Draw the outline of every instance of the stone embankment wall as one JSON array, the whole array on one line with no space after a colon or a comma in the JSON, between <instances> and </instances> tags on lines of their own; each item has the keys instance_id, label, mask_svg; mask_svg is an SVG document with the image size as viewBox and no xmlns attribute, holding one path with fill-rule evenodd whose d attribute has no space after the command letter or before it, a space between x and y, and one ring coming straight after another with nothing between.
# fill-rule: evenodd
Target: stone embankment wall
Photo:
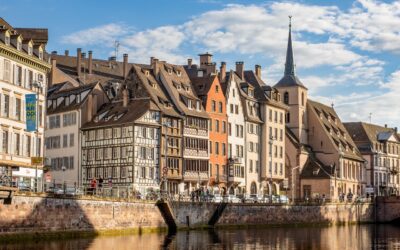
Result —
<instances>
[{"instance_id":1,"label":"stone embankment wall","mask_svg":"<svg viewBox=\"0 0 400 250\"><path fill-rule=\"evenodd\" d=\"M166 225L158 209L154 203L144 203L122 202L76 199L64 199L40 197L14 196L10 205L0 204L0 233L11 232L15 232L19 233L26 232L45 232L68 231L91 231L114 230L148 230L156 228L166 228Z\"/></svg>"},{"instance_id":2,"label":"stone embankment wall","mask_svg":"<svg viewBox=\"0 0 400 250\"><path fill-rule=\"evenodd\" d=\"M373 222L373 204L329 204L322 206L313 205L297 206L285 205L281 206L277 205L268 206L255 204L247 204L235 205L229 204L225 209L217 224L217 225L266 225L270 224L274 225L285 224L330 224L353 223L360 223Z\"/></svg>"},{"instance_id":3,"label":"stone embankment wall","mask_svg":"<svg viewBox=\"0 0 400 250\"><path fill-rule=\"evenodd\" d=\"M323 206L313 205L294 206L290 205L245 204L228 204L221 214L216 226L237 226L260 225L309 224L331 224L354 223L362 223L373 222L374 214L374 206L369 202L364 204L327 204ZM187 220L189 222L189 227L192 228L206 226L208 222L218 205L211 203L194 204L187 202L176 202L172 204L178 228L188 228Z\"/></svg>"}]
</instances>

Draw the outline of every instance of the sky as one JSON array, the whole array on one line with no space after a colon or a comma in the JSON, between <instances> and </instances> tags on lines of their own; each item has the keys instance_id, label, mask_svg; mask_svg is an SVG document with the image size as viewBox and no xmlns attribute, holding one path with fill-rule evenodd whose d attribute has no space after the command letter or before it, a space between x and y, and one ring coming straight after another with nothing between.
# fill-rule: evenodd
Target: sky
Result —
<instances>
[{"instance_id":1,"label":"sky","mask_svg":"<svg viewBox=\"0 0 400 250\"><path fill-rule=\"evenodd\" d=\"M194 0L111 1L89 0L0 0L0 15L15 27L44 27L49 29L49 40L47 51L57 51L62 54L67 48L73 56L77 47L85 51L92 50L95 58L107 58L115 55L115 41L119 42L118 57L120 61L123 53L128 53L130 62L149 63L151 56L177 64L186 64L188 57L198 62L198 54L208 52L213 54L213 59L219 67L221 61L227 62L228 69L235 69L235 61L243 61L246 69L254 69L255 64L262 65L262 77L267 84L274 85L283 75L288 33L288 15L292 16L292 32L296 73L309 90L309 98L319 101L327 105L333 104L342 121L361 121L394 127L400 127L400 1L350 0L251 1Z\"/></svg>"}]
</instances>

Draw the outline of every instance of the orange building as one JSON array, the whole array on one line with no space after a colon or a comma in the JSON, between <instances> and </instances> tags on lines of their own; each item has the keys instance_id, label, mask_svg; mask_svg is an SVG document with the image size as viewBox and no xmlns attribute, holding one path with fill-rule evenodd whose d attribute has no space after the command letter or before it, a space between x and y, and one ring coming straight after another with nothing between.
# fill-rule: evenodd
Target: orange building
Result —
<instances>
[{"instance_id":1,"label":"orange building","mask_svg":"<svg viewBox=\"0 0 400 250\"><path fill-rule=\"evenodd\" d=\"M228 169L227 171L227 124L226 101L217 73L216 75L215 63L211 62L212 55L208 54L200 55L200 67L191 63L191 59L188 60L188 65L185 67L192 82L198 96L202 101L204 107L210 118L209 123L209 173L210 177L209 182L209 186L213 191L215 193L226 194Z\"/></svg>"}]
</instances>

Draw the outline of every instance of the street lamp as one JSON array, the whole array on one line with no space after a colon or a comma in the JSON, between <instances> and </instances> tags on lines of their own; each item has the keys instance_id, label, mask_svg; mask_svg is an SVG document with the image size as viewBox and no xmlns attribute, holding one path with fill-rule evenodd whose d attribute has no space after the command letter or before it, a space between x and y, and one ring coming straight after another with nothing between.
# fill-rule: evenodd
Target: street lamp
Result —
<instances>
[{"instance_id":1,"label":"street lamp","mask_svg":"<svg viewBox=\"0 0 400 250\"><path fill-rule=\"evenodd\" d=\"M165 161L165 165L162 170L163 172L162 179L162 183L164 183L164 190L165 194L168 194L168 177L167 179L168 172L168 168L167 164L168 156L167 158L168 152L168 128L172 127L170 122L165 122L161 124L163 125L161 126L165 126L165 151L164 155Z\"/></svg>"},{"instance_id":2,"label":"street lamp","mask_svg":"<svg viewBox=\"0 0 400 250\"><path fill-rule=\"evenodd\" d=\"M62 178L62 180L64 195L66 190L65 173L66 167L64 166L61 167L63 173Z\"/></svg>"},{"instance_id":3,"label":"street lamp","mask_svg":"<svg viewBox=\"0 0 400 250\"><path fill-rule=\"evenodd\" d=\"M43 86L41 82L37 81L36 81L32 83L32 85L35 89L36 88L37 95L36 96L36 132L35 130L36 136L36 156L39 157L40 157L40 153L39 136L38 130L39 126L39 98L40 90L43 89ZM38 164L36 164L35 171L35 192L38 192Z\"/></svg>"},{"instance_id":4,"label":"street lamp","mask_svg":"<svg viewBox=\"0 0 400 250\"><path fill-rule=\"evenodd\" d=\"M273 164L272 159L273 143L275 139L271 134L269 141L270 151L269 149L270 159L270 165L269 169L270 173L270 181L271 185L270 190L270 203L272 203L272 184L273 186L272 177L272 166Z\"/></svg>"},{"instance_id":5,"label":"street lamp","mask_svg":"<svg viewBox=\"0 0 400 250\"><path fill-rule=\"evenodd\" d=\"M295 170L301 167L299 166L295 166L297 167L292 168L292 201L294 204L295 196L295 180L294 182L295 178Z\"/></svg>"}]
</instances>

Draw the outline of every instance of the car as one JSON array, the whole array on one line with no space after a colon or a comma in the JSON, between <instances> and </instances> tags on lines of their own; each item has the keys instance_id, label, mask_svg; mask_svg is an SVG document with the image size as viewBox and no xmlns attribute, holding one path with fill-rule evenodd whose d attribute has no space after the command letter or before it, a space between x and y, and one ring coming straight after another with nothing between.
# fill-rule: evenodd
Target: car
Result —
<instances>
[{"instance_id":1,"label":"car","mask_svg":"<svg viewBox=\"0 0 400 250\"><path fill-rule=\"evenodd\" d=\"M233 203L241 203L242 201L242 199L241 199L235 195L228 195L228 202Z\"/></svg>"},{"instance_id":2,"label":"car","mask_svg":"<svg viewBox=\"0 0 400 250\"><path fill-rule=\"evenodd\" d=\"M64 194L64 190L61 188L54 188L54 195L63 195Z\"/></svg>"},{"instance_id":3,"label":"car","mask_svg":"<svg viewBox=\"0 0 400 250\"><path fill-rule=\"evenodd\" d=\"M285 195L276 195L274 196L273 197L273 203L289 203L289 200L287 196Z\"/></svg>"},{"instance_id":4,"label":"car","mask_svg":"<svg viewBox=\"0 0 400 250\"><path fill-rule=\"evenodd\" d=\"M224 199L222 198L224 197L219 194L214 194L214 197L212 198L212 202L216 203L220 203L223 202Z\"/></svg>"},{"instance_id":5,"label":"car","mask_svg":"<svg viewBox=\"0 0 400 250\"><path fill-rule=\"evenodd\" d=\"M20 182L18 185L18 190L21 191L28 191L28 192L32 191L31 187L27 184L24 182Z\"/></svg>"},{"instance_id":6,"label":"car","mask_svg":"<svg viewBox=\"0 0 400 250\"><path fill-rule=\"evenodd\" d=\"M67 187L65 191L65 195L70 196L78 196L83 195L83 193L79 188L71 187Z\"/></svg>"}]
</instances>

